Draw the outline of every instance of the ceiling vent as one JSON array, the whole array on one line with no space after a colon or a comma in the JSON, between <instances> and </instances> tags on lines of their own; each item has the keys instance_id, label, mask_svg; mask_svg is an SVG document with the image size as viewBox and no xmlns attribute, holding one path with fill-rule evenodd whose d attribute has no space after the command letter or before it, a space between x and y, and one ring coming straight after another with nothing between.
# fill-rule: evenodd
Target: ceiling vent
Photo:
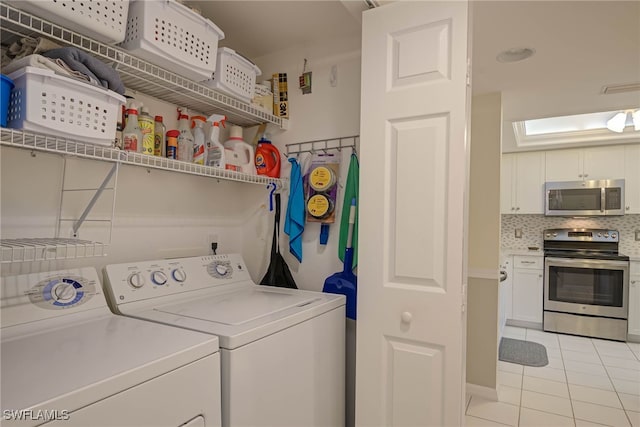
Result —
<instances>
[{"instance_id":1,"label":"ceiling vent","mask_svg":"<svg viewBox=\"0 0 640 427\"><path fill-rule=\"evenodd\" d=\"M604 86L602 89L602 94L614 94L623 93L627 92L640 91L640 82L635 82L637 83L621 84Z\"/></svg>"}]
</instances>

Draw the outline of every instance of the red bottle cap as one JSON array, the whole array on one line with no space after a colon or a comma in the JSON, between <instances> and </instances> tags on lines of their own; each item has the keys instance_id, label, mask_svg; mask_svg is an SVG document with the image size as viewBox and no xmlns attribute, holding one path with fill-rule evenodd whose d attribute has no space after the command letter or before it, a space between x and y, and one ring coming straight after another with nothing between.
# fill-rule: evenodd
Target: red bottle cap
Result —
<instances>
[{"instance_id":1,"label":"red bottle cap","mask_svg":"<svg viewBox=\"0 0 640 427\"><path fill-rule=\"evenodd\" d=\"M158 122L162 122L163 121L163 117L158 115L156 116L155 116L154 120Z\"/></svg>"},{"instance_id":2,"label":"red bottle cap","mask_svg":"<svg viewBox=\"0 0 640 427\"><path fill-rule=\"evenodd\" d=\"M180 131L178 130L171 130L167 131L167 137L173 137L177 138L180 134Z\"/></svg>"}]
</instances>

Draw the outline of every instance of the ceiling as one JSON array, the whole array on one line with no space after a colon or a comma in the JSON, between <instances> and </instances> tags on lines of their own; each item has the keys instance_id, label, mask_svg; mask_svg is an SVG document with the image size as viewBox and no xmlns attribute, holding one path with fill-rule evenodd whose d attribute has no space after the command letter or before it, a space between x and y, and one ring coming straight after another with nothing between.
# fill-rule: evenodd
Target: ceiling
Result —
<instances>
[{"instance_id":1,"label":"ceiling","mask_svg":"<svg viewBox=\"0 0 640 427\"><path fill-rule=\"evenodd\" d=\"M499 91L502 95L505 121L626 108L640 106L640 91L607 96L600 93L605 85L640 82L640 1L473 1L473 36L472 87L475 95ZM226 34L220 45L230 47L250 58L255 58L289 48L332 38L352 37L361 34L361 13L368 8L361 0L291 1L263 1L184 1L190 5L195 5L208 17L218 24ZM517 63L498 63L495 58L500 51L515 47L528 47L537 50L533 57Z\"/></svg>"}]
</instances>

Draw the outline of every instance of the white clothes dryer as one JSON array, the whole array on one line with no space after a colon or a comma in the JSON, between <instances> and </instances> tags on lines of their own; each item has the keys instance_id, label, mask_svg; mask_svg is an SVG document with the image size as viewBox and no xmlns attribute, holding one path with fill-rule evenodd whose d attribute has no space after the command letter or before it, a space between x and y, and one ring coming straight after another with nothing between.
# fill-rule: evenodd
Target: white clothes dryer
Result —
<instances>
[{"instance_id":1,"label":"white clothes dryer","mask_svg":"<svg viewBox=\"0 0 640 427\"><path fill-rule=\"evenodd\" d=\"M219 365L220 359L218 340L215 336L115 315L109 311L95 268L78 269L4 277L0 279L1 320L1 404L3 426L167 426L211 427L221 425Z\"/></svg>"},{"instance_id":2,"label":"white clothes dryer","mask_svg":"<svg viewBox=\"0 0 640 427\"><path fill-rule=\"evenodd\" d=\"M110 265L105 268L105 286L114 310L121 314L219 336L221 350L222 404L222 426L280 426L311 427L344 426L345 419L345 297L340 295L256 285L251 279L241 256L234 254Z\"/></svg>"}]
</instances>

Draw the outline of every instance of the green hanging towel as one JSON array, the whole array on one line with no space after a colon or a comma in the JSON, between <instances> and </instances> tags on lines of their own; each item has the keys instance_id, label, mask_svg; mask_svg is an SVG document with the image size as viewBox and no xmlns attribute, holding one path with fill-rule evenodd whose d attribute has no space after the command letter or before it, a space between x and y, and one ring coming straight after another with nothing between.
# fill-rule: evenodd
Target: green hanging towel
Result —
<instances>
[{"instance_id":1,"label":"green hanging towel","mask_svg":"<svg viewBox=\"0 0 640 427\"><path fill-rule=\"evenodd\" d=\"M349 218L351 201L354 197L356 200L356 218L353 233L353 239L352 243L353 251L353 268L357 267L358 257L358 223L359 201L358 192L359 194L359 165L357 156L352 153L346 183L344 190L344 197L341 214L340 231L338 253L339 259L344 262L349 224Z\"/></svg>"}]
</instances>

